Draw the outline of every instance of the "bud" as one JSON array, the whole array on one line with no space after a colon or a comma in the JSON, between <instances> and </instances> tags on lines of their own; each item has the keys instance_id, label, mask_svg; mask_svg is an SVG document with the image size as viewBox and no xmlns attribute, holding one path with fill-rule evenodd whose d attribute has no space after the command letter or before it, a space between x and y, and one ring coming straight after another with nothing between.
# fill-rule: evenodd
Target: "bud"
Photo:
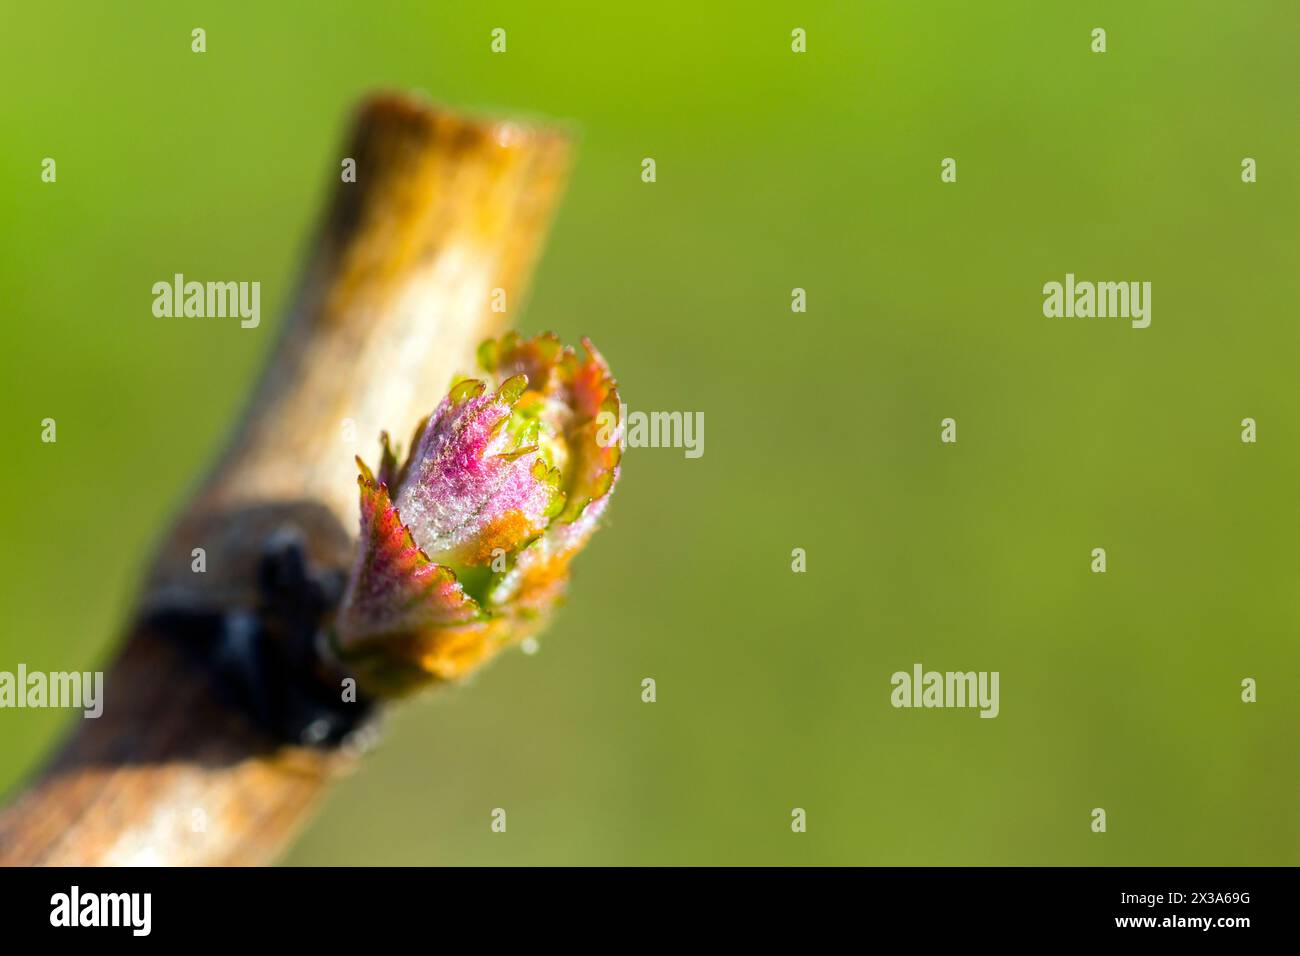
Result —
<instances>
[{"instance_id":1,"label":"bud","mask_svg":"<svg viewBox=\"0 0 1300 956\"><path fill-rule=\"evenodd\" d=\"M377 476L358 458L361 499L360 553L346 590L333 637L334 650L373 694L392 696L432 682L460 678L501 648L538 632L565 591L570 560L591 536L608 502L619 471L619 435L598 434L611 415L617 420L620 398L605 361L585 339L583 357L547 332L527 340L511 333L481 345L478 358L486 377L456 381L441 404L417 429L404 463L384 433Z\"/></svg>"}]
</instances>

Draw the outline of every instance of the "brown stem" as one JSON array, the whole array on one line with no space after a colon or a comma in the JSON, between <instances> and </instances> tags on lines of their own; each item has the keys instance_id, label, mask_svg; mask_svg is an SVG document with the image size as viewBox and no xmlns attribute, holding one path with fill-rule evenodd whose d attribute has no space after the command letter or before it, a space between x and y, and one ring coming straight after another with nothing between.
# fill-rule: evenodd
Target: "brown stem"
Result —
<instances>
[{"instance_id":1,"label":"brown stem","mask_svg":"<svg viewBox=\"0 0 1300 956\"><path fill-rule=\"evenodd\" d=\"M511 313L517 308L566 174L568 141L555 131L467 119L391 94L363 104L348 149L329 164L338 171L345 156L356 161L356 182L340 182L285 330L241 425L218 466L166 537L140 600L141 616L160 605L237 608L252 602L257 560L269 535L287 525L301 533L311 561L328 568L349 567L358 506L354 454L373 459L381 428L404 440L443 395L453 375L470 369L480 340L499 331L506 315L492 311L493 289L502 288ZM105 676L103 716L81 720L59 753L0 817L0 864L260 864L281 852L333 777L355 762L347 751L283 745L217 698L212 677L157 629L135 624ZM206 550L206 573L193 571L194 548Z\"/></svg>"}]
</instances>

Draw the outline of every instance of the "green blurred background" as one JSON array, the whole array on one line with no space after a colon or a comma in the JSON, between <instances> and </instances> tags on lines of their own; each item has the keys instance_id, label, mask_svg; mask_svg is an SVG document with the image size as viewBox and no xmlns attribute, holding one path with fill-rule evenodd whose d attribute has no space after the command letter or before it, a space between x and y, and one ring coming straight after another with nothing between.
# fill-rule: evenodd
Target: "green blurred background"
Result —
<instances>
[{"instance_id":1,"label":"green blurred background","mask_svg":"<svg viewBox=\"0 0 1300 956\"><path fill-rule=\"evenodd\" d=\"M4 341L0 669L82 669L106 658L157 537L215 453L273 341L355 101L375 87L419 88L456 108L567 120L581 133L579 160L534 285L523 328L591 335L612 363L632 409L704 411L705 456L632 448L607 526L577 563L571 599L533 657L510 652L471 683L401 712L367 770L338 786L288 863L1296 864L1300 859L1295 481L1300 437L1297 221L1300 217L1299 8L1285 3L965 3L701 4L353 3L168 3L0 5L0 290ZM262 281L262 328L152 318L150 286L174 274ZM930 668L1001 671L1001 715L891 709L889 675L918 661ZM1043 318L1041 286L1065 275L1153 282L1153 325ZM13 789L68 725L66 711L0 711L0 788ZM940 445L939 420L957 418L959 444ZM1091 548L1108 548L1109 573L1089 573ZM58 444L38 441L43 417L58 419ZM1259 444L1239 441L1244 416L1258 419ZM1239 701L1244 676L1259 680L1259 703ZM1243 156L1258 159L1259 183L1240 182ZM807 29L808 54L790 53L791 28ZM958 183L939 183L944 156L958 159ZM57 158L58 184L40 182L42 157ZM808 833L791 833L791 807L807 808ZM808 313L790 313L793 287L808 289ZM207 29L208 53L190 53L192 27ZM489 832L492 808L508 810L507 834ZM1108 833L1090 832L1091 808L1108 810ZM1109 53L1089 52L1095 26L1107 28ZM489 32L508 30L508 53L490 53ZM793 547L808 549L808 573L791 573ZM640 702L642 678L657 679L658 702ZM640 181L644 156L658 160L658 182Z\"/></svg>"}]
</instances>

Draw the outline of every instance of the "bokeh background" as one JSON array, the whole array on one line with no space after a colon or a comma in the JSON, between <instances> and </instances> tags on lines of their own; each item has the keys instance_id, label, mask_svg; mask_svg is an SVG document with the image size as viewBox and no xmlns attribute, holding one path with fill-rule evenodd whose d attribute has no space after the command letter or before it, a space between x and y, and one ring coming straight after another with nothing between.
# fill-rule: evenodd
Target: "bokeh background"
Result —
<instances>
[{"instance_id":1,"label":"bokeh background","mask_svg":"<svg viewBox=\"0 0 1300 956\"><path fill-rule=\"evenodd\" d=\"M704 411L705 454L630 449L607 527L578 562L571 600L534 656L509 653L471 683L402 711L366 770L339 786L287 862L382 864L1294 864L1300 861L1297 533L1300 157L1296 6L1253 2L699 4L367 2L44 2L0 5L0 403L6 464L0 476L0 669L86 669L106 659L157 537L218 449L271 344L336 163L348 112L367 90L415 88L459 109L564 120L581 134L579 158L521 326L593 337L613 364L632 409ZM263 326L152 318L150 285L175 273L262 281ZM1001 715L891 709L889 675L918 661L930 668L1001 671ZM1153 282L1153 324L1043 318L1041 286L1065 275ZM0 788L13 789L67 727L66 711L0 711ZM957 418L959 444L939 444L939 421ZM1089 573L1091 548L1108 548L1108 574ZM38 441L43 417L58 419L58 444ZM489 832L491 808L508 809L508 833ZM1258 419L1259 444L1239 441L1244 416ZM58 159L58 184L40 182L42 157ZM1258 704L1239 701L1244 676L1259 680ZM940 184L939 162L958 159L958 183ZM807 29L808 54L790 53L791 28ZM808 810L808 833L790 832L791 807ZM1091 808L1107 808L1109 832L1090 832ZM1259 183L1240 182L1244 156L1258 159ZM208 53L190 53L192 27L207 29ZM808 313L791 314L791 288L807 289ZM508 30L508 53L490 53L489 32ZM1095 26L1108 29L1108 53L1089 52ZM640 181L644 156L658 160L658 182ZM793 547L807 549L808 572L791 573ZM657 679L658 702L640 702L645 676Z\"/></svg>"}]
</instances>

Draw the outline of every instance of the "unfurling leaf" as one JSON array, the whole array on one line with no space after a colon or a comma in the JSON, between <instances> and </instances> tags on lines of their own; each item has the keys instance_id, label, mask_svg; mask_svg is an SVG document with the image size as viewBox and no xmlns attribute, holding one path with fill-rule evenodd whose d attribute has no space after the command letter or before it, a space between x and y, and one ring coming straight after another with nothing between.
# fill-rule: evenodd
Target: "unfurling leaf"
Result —
<instances>
[{"instance_id":1,"label":"unfurling leaf","mask_svg":"<svg viewBox=\"0 0 1300 956\"><path fill-rule=\"evenodd\" d=\"M619 434L600 427L598 420L617 419L620 398L605 361L586 340L582 357L549 333L526 340L512 333L483 343L478 354L484 377L458 380L435 411L419 425L403 464L384 432L377 478L360 459L361 519L360 552L339 613L332 645L377 696L401 694L430 682L463 676L501 647L538 632L565 591L570 560L590 538L608 502L619 472Z\"/></svg>"}]
</instances>

